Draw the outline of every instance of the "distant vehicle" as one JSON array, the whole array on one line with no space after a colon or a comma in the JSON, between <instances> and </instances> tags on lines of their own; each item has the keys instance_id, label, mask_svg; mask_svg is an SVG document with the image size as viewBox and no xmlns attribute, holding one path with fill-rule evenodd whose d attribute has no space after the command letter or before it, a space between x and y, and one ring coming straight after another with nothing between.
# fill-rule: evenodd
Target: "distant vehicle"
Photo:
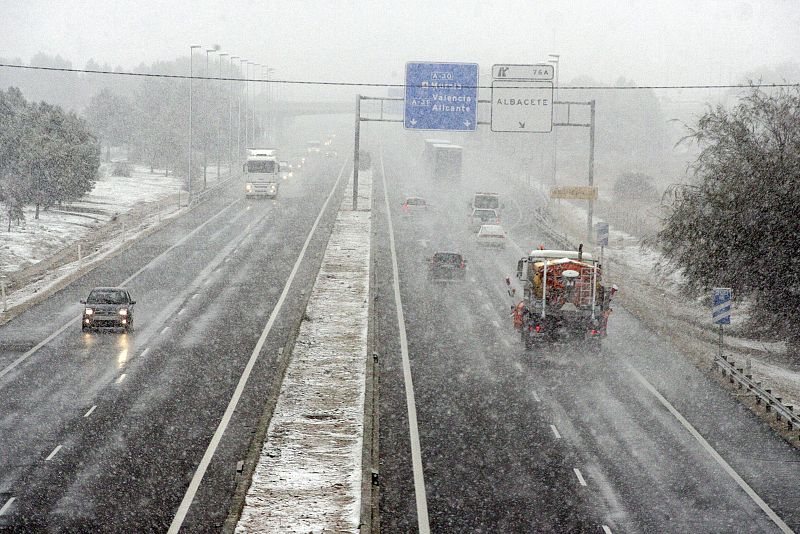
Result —
<instances>
[{"instance_id":1,"label":"distant vehicle","mask_svg":"<svg viewBox=\"0 0 800 534\"><path fill-rule=\"evenodd\" d=\"M439 139L427 139L425 142L425 149L423 157L427 175L432 179L438 181L460 181L462 173L462 147Z\"/></svg>"},{"instance_id":2,"label":"distant vehicle","mask_svg":"<svg viewBox=\"0 0 800 534\"><path fill-rule=\"evenodd\" d=\"M408 197L403 203L401 207L403 214L409 215L409 214L420 211L423 212L427 212L428 208L427 202L424 198L418 197Z\"/></svg>"},{"instance_id":3,"label":"distant vehicle","mask_svg":"<svg viewBox=\"0 0 800 534\"><path fill-rule=\"evenodd\" d=\"M502 225L481 225L476 237L476 241L478 245L489 246L496 246L501 248L505 248L506 240L506 235Z\"/></svg>"},{"instance_id":4,"label":"distant vehicle","mask_svg":"<svg viewBox=\"0 0 800 534\"><path fill-rule=\"evenodd\" d=\"M334 150L326 150L323 155L324 157L329 158L333 158L337 157L337 152Z\"/></svg>"},{"instance_id":5,"label":"distant vehicle","mask_svg":"<svg viewBox=\"0 0 800 534\"><path fill-rule=\"evenodd\" d=\"M321 143L318 141L311 141L307 143L307 152L309 155L313 155L318 154L321 152Z\"/></svg>"},{"instance_id":6,"label":"distant vehicle","mask_svg":"<svg viewBox=\"0 0 800 534\"><path fill-rule=\"evenodd\" d=\"M479 209L492 209L499 210L505 206L500 203L499 195L498 193L488 192L476 192L468 205L470 210Z\"/></svg>"},{"instance_id":7,"label":"distant vehicle","mask_svg":"<svg viewBox=\"0 0 800 534\"><path fill-rule=\"evenodd\" d=\"M261 197L274 198L277 196L278 188L278 184L280 177L280 166L277 159L277 150L266 148L249 148L247 151L247 159L243 166L243 170L246 178L245 187L245 193L247 198Z\"/></svg>"},{"instance_id":8,"label":"distant vehicle","mask_svg":"<svg viewBox=\"0 0 800 534\"><path fill-rule=\"evenodd\" d=\"M428 279L432 281L451 281L464 280L466 275L466 260L460 253L448 252L436 252L432 257L428 258Z\"/></svg>"},{"instance_id":9,"label":"distant vehicle","mask_svg":"<svg viewBox=\"0 0 800 534\"><path fill-rule=\"evenodd\" d=\"M329 146L333 144L334 140L335 140L336 134L328 134L328 135L324 142L325 146Z\"/></svg>"},{"instance_id":10,"label":"distant vehicle","mask_svg":"<svg viewBox=\"0 0 800 534\"><path fill-rule=\"evenodd\" d=\"M293 174L291 165L286 161L279 161L279 170L280 174L283 179L292 178Z\"/></svg>"},{"instance_id":11,"label":"distant vehicle","mask_svg":"<svg viewBox=\"0 0 800 534\"><path fill-rule=\"evenodd\" d=\"M80 301L85 306L82 317L81 327L84 332L96 328L122 328L127 332L133 329L134 313L134 306L136 302L132 299L128 290L121 287L97 287L91 290L87 298Z\"/></svg>"},{"instance_id":12,"label":"distant vehicle","mask_svg":"<svg viewBox=\"0 0 800 534\"><path fill-rule=\"evenodd\" d=\"M290 159L290 165L293 172L295 172L303 168L306 158L303 156L296 156Z\"/></svg>"},{"instance_id":13,"label":"distant vehicle","mask_svg":"<svg viewBox=\"0 0 800 534\"><path fill-rule=\"evenodd\" d=\"M469 227L471 231L475 232L479 231L482 225L500 225L500 220L499 215L495 209L474 209L469 217Z\"/></svg>"}]
</instances>

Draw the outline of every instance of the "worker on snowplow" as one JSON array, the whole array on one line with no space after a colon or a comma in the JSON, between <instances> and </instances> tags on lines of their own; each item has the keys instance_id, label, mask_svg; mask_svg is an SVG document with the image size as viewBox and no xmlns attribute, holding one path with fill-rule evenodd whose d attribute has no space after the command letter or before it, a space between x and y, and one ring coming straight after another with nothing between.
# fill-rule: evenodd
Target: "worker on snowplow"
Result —
<instances>
[{"instance_id":1,"label":"worker on snowplow","mask_svg":"<svg viewBox=\"0 0 800 534\"><path fill-rule=\"evenodd\" d=\"M512 306L512 311L513 323L515 330L520 330L523 325L523 317L525 309L524 301L520 301L516 306Z\"/></svg>"}]
</instances>

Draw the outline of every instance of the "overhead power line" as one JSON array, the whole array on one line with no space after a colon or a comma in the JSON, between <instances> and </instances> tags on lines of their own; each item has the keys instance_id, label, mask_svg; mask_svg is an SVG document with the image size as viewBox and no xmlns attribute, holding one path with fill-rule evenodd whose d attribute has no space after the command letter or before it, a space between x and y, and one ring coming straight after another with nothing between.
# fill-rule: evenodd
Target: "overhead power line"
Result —
<instances>
[{"instance_id":1,"label":"overhead power line","mask_svg":"<svg viewBox=\"0 0 800 534\"><path fill-rule=\"evenodd\" d=\"M232 77L195 76L169 74L143 73L124 71L116 71L35 66L0 63L1 68L62 72L107 75L172 79L184 79L218 81L229 81L295 85L358 87L406 88L406 84L303 80L273 79L259 79ZM800 82L772 83L763 83L759 82L743 84L700 84L678 85L637 85L615 86L587 85L559 85L558 90L634 90L657 89L715 89L800 87ZM477 85L479 86L460 86L464 88L472 88L491 89L491 86Z\"/></svg>"}]
</instances>

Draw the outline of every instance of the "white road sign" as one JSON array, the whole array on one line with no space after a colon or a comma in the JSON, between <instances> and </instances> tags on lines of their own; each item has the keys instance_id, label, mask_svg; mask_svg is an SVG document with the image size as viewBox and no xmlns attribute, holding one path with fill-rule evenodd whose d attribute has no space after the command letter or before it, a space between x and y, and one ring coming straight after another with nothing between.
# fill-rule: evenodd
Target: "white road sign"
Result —
<instances>
[{"instance_id":1,"label":"white road sign","mask_svg":"<svg viewBox=\"0 0 800 534\"><path fill-rule=\"evenodd\" d=\"M495 64L492 68L493 79L507 80L511 79L535 81L549 81L554 79L554 66L551 64L535 64L531 65L509 64Z\"/></svg>"},{"instance_id":2,"label":"white road sign","mask_svg":"<svg viewBox=\"0 0 800 534\"><path fill-rule=\"evenodd\" d=\"M552 131L553 103L553 82L538 81L500 80L493 80L492 85L491 130L497 132L543 133Z\"/></svg>"}]
</instances>

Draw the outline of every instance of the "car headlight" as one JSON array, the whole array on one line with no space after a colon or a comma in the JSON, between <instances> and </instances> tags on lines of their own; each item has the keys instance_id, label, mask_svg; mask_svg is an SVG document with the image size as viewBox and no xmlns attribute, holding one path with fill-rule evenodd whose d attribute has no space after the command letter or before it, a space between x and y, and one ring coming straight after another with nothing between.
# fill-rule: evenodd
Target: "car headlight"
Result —
<instances>
[{"instance_id":1,"label":"car headlight","mask_svg":"<svg viewBox=\"0 0 800 534\"><path fill-rule=\"evenodd\" d=\"M123 316L127 316L128 312L128 310L126 309L121 309L118 311L119 315Z\"/></svg>"},{"instance_id":2,"label":"car headlight","mask_svg":"<svg viewBox=\"0 0 800 534\"><path fill-rule=\"evenodd\" d=\"M251 183L247 183L245 187L246 192L251 192L252 190L252 185Z\"/></svg>"},{"instance_id":3,"label":"car headlight","mask_svg":"<svg viewBox=\"0 0 800 534\"><path fill-rule=\"evenodd\" d=\"M87 315L92 315L93 313L93 309L89 308L85 308L84 314Z\"/></svg>"}]
</instances>

